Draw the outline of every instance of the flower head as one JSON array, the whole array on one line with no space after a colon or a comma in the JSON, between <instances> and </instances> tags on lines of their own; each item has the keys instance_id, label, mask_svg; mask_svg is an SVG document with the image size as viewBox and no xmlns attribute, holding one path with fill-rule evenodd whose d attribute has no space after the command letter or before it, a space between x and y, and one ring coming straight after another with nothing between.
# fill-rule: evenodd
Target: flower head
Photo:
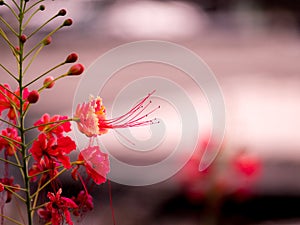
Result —
<instances>
[{"instance_id":1,"label":"flower head","mask_svg":"<svg viewBox=\"0 0 300 225\"><path fill-rule=\"evenodd\" d=\"M20 90L18 89L14 92L13 92L8 84L3 84L5 85L0 85L0 116L4 110L8 109L8 111L7 115L9 119L15 121L17 116L16 113L16 112L20 110L20 98L19 100L20 94ZM29 92L27 88L24 88L23 91L22 95L24 103L23 104L23 111L27 108L28 104L28 100L27 102L26 100L29 94Z\"/></svg>"},{"instance_id":2,"label":"flower head","mask_svg":"<svg viewBox=\"0 0 300 225\"><path fill-rule=\"evenodd\" d=\"M82 192L81 190L76 198L74 197L72 198L74 201L78 206L79 207L75 210L73 212L74 215L77 216L90 210L93 210L94 206L93 201L93 197L85 191L83 189Z\"/></svg>"},{"instance_id":3,"label":"flower head","mask_svg":"<svg viewBox=\"0 0 300 225\"><path fill-rule=\"evenodd\" d=\"M101 151L99 146L90 146L85 149L81 151L78 157L78 161L82 161L85 163L83 163L86 169L88 176L92 178L96 184L100 184L105 182L106 180L106 176L110 169L109 164L109 160L108 155L102 152Z\"/></svg>"},{"instance_id":4,"label":"flower head","mask_svg":"<svg viewBox=\"0 0 300 225\"><path fill-rule=\"evenodd\" d=\"M18 134L17 130L14 128L7 128L3 130L2 131L1 133L2 137L0 137L0 151L3 149L5 149L5 154L9 156L13 156L19 146L18 142L21 142L21 138Z\"/></svg>"},{"instance_id":5,"label":"flower head","mask_svg":"<svg viewBox=\"0 0 300 225\"><path fill-rule=\"evenodd\" d=\"M75 209L79 207L76 204L72 199L64 197L61 197L62 189L59 189L56 194L49 192L48 191L47 197L49 198L50 202L47 203L45 208L43 209L38 210L38 213L41 218L48 222L52 221L51 222L51 224L55 225L59 225L63 224L64 220L65 220L67 224L72 225L73 225L73 223L71 219L70 209Z\"/></svg>"},{"instance_id":6,"label":"flower head","mask_svg":"<svg viewBox=\"0 0 300 225\"><path fill-rule=\"evenodd\" d=\"M48 136L52 137L56 136L57 137L62 137L64 132L70 132L71 130L71 123L68 121L64 121L68 119L68 116L53 115L51 118L49 114L45 113L39 120L34 123L34 125L38 127L38 130L43 132L44 133Z\"/></svg>"},{"instance_id":7,"label":"flower head","mask_svg":"<svg viewBox=\"0 0 300 225\"><path fill-rule=\"evenodd\" d=\"M12 177L10 178L0 178L0 183L3 187L4 189L4 185L7 185L9 188L9 190L6 190L6 201L4 202L9 203L12 199L12 194L20 189L20 185L16 184L13 184L14 178Z\"/></svg>"},{"instance_id":8,"label":"flower head","mask_svg":"<svg viewBox=\"0 0 300 225\"><path fill-rule=\"evenodd\" d=\"M48 178L50 178L50 179L54 177L58 174L58 170L57 169L59 165L59 163L48 158L42 158L39 162L35 162L32 166L30 170L28 171L28 175L30 176L32 181L36 181L39 174L42 174L42 177L40 178L42 183Z\"/></svg>"},{"instance_id":9,"label":"flower head","mask_svg":"<svg viewBox=\"0 0 300 225\"><path fill-rule=\"evenodd\" d=\"M155 122L155 119L151 120L143 121L143 119L160 107L154 109L147 113L143 114L143 113L148 107L151 103L150 100L147 104L146 102L155 91L149 94L143 99L134 106L133 108L123 115L116 118L110 119L106 119L106 111L105 107L102 103L102 99L99 97L94 98L93 96L90 97L90 101L86 103L78 104L74 117L78 119L77 123L79 131L83 133L89 137L100 135L107 133L109 129L121 128L142 126L152 124Z\"/></svg>"},{"instance_id":10,"label":"flower head","mask_svg":"<svg viewBox=\"0 0 300 225\"><path fill-rule=\"evenodd\" d=\"M61 137L56 139L52 137L48 138L47 137L44 133L41 133L38 137L38 139L34 141L30 151L34 159L38 162L40 162L40 160L44 158L46 160L51 160L62 163L63 166L68 169L72 167L71 166L70 160L67 154L76 149L76 145L74 141L69 137Z\"/></svg>"}]
</instances>

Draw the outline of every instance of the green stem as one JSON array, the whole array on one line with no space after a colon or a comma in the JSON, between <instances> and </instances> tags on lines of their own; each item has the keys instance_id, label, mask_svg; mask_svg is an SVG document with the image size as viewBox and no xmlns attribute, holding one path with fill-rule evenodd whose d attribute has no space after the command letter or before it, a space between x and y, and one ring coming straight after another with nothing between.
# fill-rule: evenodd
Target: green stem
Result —
<instances>
[{"instance_id":1,"label":"green stem","mask_svg":"<svg viewBox=\"0 0 300 225\"><path fill-rule=\"evenodd\" d=\"M30 185L30 181L28 175L28 169L29 165L28 164L26 143L25 132L24 133L25 127L25 117L23 114L23 107L24 103L23 98L23 91L25 87L23 85L23 75L24 53L24 43L23 43L19 40L20 53L19 58L19 79L20 101L20 109L19 107L20 116L19 120L20 122L20 126L19 130L22 142L21 149L22 156L23 162L22 161L23 168L22 166L24 177L24 182L26 191L26 195L25 200L27 212L28 225L32 225L33 223L31 215L31 206ZM19 15L19 35L20 37L23 32L23 28L24 10L26 3L24 0L20 0Z\"/></svg>"},{"instance_id":2,"label":"green stem","mask_svg":"<svg viewBox=\"0 0 300 225\"><path fill-rule=\"evenodd\" d=\"M19 129L19 127L14 124L9 122L6 120L0 118L0 121L5 123L10 126L15 127L13 128Z\"/></svg>"},{"instance_id":3,"label":"green stem","mask_svg":"<svg viewBox=\"0 0 300 225\"><path fill-rule=\"evenodd\" d=\"M23 73L23 75L25 75L27 71L35 59L38 55L45 45L43 43L38 50L37 48L37 50L30 60L25 69Z\"/></svg>"},{"instance_id":4,"label":"green stem","mask_svg":"<svg viewBox=\"0 0 300 225\"><path fill-rule=\"evenodd\" d=\"M50 69L44 73L34 79L25 85L24 88L30 85L46 75L56 69L65 64L65 62L61 63Z\"/></svg>"},{"instance_id":5,"label":"green stem","mask_svg":"<svg viewBox=\"0 0 300 225\"><path fill-rule=\"evenodd\" d=\"M69 75L67 74L63 74L59 76L52 81L53 82L57 81L58 80L67 76ZM40 92L45 89L46 89L46 86L41 87L38 91L39 92Z\"/></svg>"},{"instance_id":6,"label":"green stem","mask_svg":"<svg viewBox=\"0 0 300 225\"><path fill-rule=\"evenodd\" d=\"M18 35L16 31L10 26L2 16L0 16L0 19L6 26L14 35L18 37Z\"/></svg>"},{"instance_id":7,"label":"green stem","mask_svg":"<svg viewBox=\"0 0 300 225\"><path fill-rule=\"evenodd\" d=\"M12 0L12 1L16 7L19 11L21 10L19 5L17 4L15 0Z\"/></svg>"},{"instance_id":8,"label":"green stem","mask_svg":"<svg viewBox=\"0 0 300 225\"><path fill-rule=\"evenodd\" d=\"M39 9L38 9L34 11L30 16L24 24L23 27L24 31L25 29L26 28L28 24L31 20L35 14L36 14L41 10Z\"/></svg>"},{"instance_id":9,"label":"green stem","mask_svg":"<svg viewBox=\"0 0 300 225\"><path fill-rule=\"evenodd\" d=\"M39 1L33 4L28 8L24 11L24 15L25 14L30 10L40 3L46 0L39 0Z\"/></svg>"},{"instance_id":10,"label":"green stem","mask_svg":"<svg viewBox=\"0 0 300 225\"><path fill-rule=\"evenodd\" d=\"M5 3L5 7L6 5L10 10L13 15L14 15L17 20L19 19L17 14L16 13L13 9L14 8L9 7L11 6Z\"/></svg>"},{"instance_id":11,"label":"green stem","mask_svg":"<svg viewBox=\"0 0 300 225\"><path fill-rule=\"evenodd\" d=\"M63 27L63 25L61 25L48 34L43 38L42 38L40 42L35 45L24 57L23 60L25 60L31 53L32 55L32 51L33 53L37 47L38 48L39 45L43 44L43 41L48 37L52 35Z\"/></svg>"},{"instance_id":12,"label":"green stem","mask_svg":"<svg viewBox=\"0 0 300 225\"><path fill-rule=\"evenodd\" d=\"M19 225L24 225L20 222L19 222L16 220L10 217L6 216L2 214L0 214L0 217L2 217L7 220L9 220L9 221Z\"/></svg>"},{"instance_id":13,"label":"green stem","mask_svg":"<svg viewBox=\"0 0 300 225\"><path fill-rule=\"evenodd\" d=\"M11 143L16 144L22 145L22 143L18 141L17 141L14 139L8 137L0 134L0 137L5 139Z\"/></svg>"},{"instance_id":14,"label":"green stem","mask_svg":"<svg viewBox=\"0 0 300 225\"><path fill-rule=\"evenodd\" d=\"M21 166L16 163L12 162L8 160L6 160L2 158L0 158L0 161L2 161L7 163L13 166L15 166L21 168L23 167Z\"/></svg>"},{"instance_id":15,"label":"green stem","mask_svg":"<svg viewBox=\"0 0 300 225\"><path fill-rule=\"evenodd\" d=\"M29 197L33 198L35 196L49 184L64 172L68 170L64 168L65 169L63 169L53 177L49 180L41 187L37 190L36 191L36 192Z\"/></svg>"},{"instance_id":16,"label":"green stem","mask_svg":"<svg viewBox=\"0 0 300 225\"><path fill-rule=\"evenodd\" d=\"M21 196L11 189L15 188L16 187L11 188L8 186L4 185L5 189L15 196L21 200L21 201L26 202L26 199Z\"/></svg>"},{"instance_id":17,"label":"green stem","mask_svg":"<svg viewBox=\"0 0 300 225\"><path fill-rule=\"evenodd\" d=\"M70 119L61 120L52 122L50 122L38 125L30 127L26 129L25 128L25 132L26 132L33 129L44 126L55 124L57 124L57 126L55 128L59 125L64 124L62 123L73 121L78 121L74 118L70 118ZM52 127L51 131L53 129Z\"/></svg>"},{"instance_id":18,"label":"green stem","mask_svg":"<svg viewBox=\"0 0 300 225\"><path fill-rule=\"evenodd\" d=\"M9 46L14 53L15 51L15 47L14 46L9 40L4 31L0 28L0 36L4 37L3 38Z\"/></svg>"},{"instance_id":19,"label":"green stem","mask_svg":"<svg viewBox=\"0 0 300 225\"><path fill-rule=\"evenodd\" d=\"M13 75L12 72L9 71L6 67L1 64L0 63L0 67L4 69L9 75L17 81L18 81L18 78Z\"/></svg>"},{"instance_id":20,"label":"green stem","mask_svg":"<svg viewBox=\"0 0 300 225\"><path fill-rule=\"evenodd\" d=\"M27 37L28 39L34 35L38 32L50 22L54 19L60 15L57 14L55 15L49 19L40 26Z\"/></svg>"}]
</instances>

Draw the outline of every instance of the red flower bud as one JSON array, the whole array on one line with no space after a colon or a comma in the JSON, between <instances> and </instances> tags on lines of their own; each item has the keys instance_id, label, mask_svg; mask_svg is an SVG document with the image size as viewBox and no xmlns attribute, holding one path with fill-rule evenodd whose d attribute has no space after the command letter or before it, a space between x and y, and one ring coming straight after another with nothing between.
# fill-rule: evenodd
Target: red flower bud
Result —
<instances>
[{"instance_id":1,"label":"red flower bud","mask_svg":"<svg viewBox=\"0 0 300 225\"><path fill-rule=\"evenodd\" d=\"M70 75L78 75L82 74L84 70L84 66L81 64L76 64L72 66L69 70L67 74Z\"/></svg>"},{"instance_id":2,"label":"red flower bud","mask_svg":"<svg viewBox=\"0 0 300 225\"><path fill-rule=\"evenodd\" d=\"M57 15L60 16L65 16L67 12L65 9L61 9L58 13Z\"/></svg>"},{"instance_id":3,"label":"red flower bud","mask_svg":"<svg viewBox=\"0 0 300 225\"><path fill-rule=\"evenodd\" d=\"M36 90L34 90L30 92L27 98L28 102L32 104L37 102L39 98L39 92Z\"/></svg>"},{"instance_id":4,"label":"red flower bud","mask_svg":"<svg viewBox=\"0 0 300 225\"><path fill-rule=\"evenodd\" d=\"M0 192L4 191L4 186L0 181Z\"/></svg>"},{"instance_id":5,"label":"red flower bud","mask_svg":"<svg viewBox=\"0 0 300 225\"><path fill-rule=\"evenodd\" d=\"M19 46L15 46L15 52L18 53L19 53L20 49L20 47Z\"/></svg>"},{"instance_id":6,"label":"red flower bud","mask_svg":"<svg viewBox=\"0 0 300 225\"><path fill-rule=\"evenodd\" d=\"M48 45L52 42L52 38L53 37L49 36L45 38L42 43L46 46L47 45Z\"/></svg>"},{"instance_id":7,"label":"red flower bud","mask_svg":"<svg viewBox=\"0 0 300 225\"><path fill-rule=\"evenodd\" d=\"M63 24L63 26L71 26L73 22L72 19L68 18L70 19L66 19Z\"/></svg>"},{"instance_id":8,"label":"red flower bud","mask_svg":"<svg viewBox=\"0 0 300 225\"><path fill-rule=\"evenodd\" d=\"M72 63L76 62L78 58L78 54L76 53L72 53L69 55L68 56L65 61L65 63Z\"/></svg>"},{"instance_id":9,"label":"red flower bud","mask_svg":"<svg viewBox=\"0 0 300 225\"><path fill-rule=\"evenodd\" d=\"M21 39L19 40L23 43L25 43L27 39L26 35L22 34L19 39Z\"/></svg>"},{"instance_id":10,"label":"red flower bud","mask_svg":"<svg viewBox=\"0 0 300 225\"><path fill-rule=\"evenodd\" d=\"M49 77L46 77L43 83L44 87L49 88L49 89L53 87L55 83L54 80L55 79L51 76L47 76Z\"/></svg>"}]
</instances>

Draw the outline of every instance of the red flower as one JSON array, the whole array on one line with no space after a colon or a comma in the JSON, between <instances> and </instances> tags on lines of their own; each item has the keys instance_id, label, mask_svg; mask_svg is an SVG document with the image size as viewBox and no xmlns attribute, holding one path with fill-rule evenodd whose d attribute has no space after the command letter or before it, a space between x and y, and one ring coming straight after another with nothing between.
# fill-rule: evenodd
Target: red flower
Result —
<instances>
[{"instance_id":1,"label":"red flower","mask_svg":"<svg viewBox=\"0 0 300 225\"><path fill-rule=\"evenodd\" d=\"M42 158L39 162L35 162L32 166L28 173L32 180L35 181L37 180L37 176L42 173L42 178L41 176L42 184L47 178L51 178L50 179L56 176L58 173L57 167L60 165L56 162L47 158Z\"/></svg>"},{"instance_id":2,"label":"red flower","mask_svg":"<svg viewBox=\"0 0 300 225\"><path fill-rule=\"evenodd\" d=\"M4 186L0 181L0 192L3 192L4 190Z\"/></svg>"},{"instance_id":3,"label":"red flower","mask_svg":"<svg viewBox=\"0 0 300 225\"><path fill-rule=\"evenodd\" d=\"M5 85L0 85L0 116L4 110L8 109L8 113L7 115L9 119L15 121L17 116L16 113L16 112L20 110L20 99L18 98L20 95L20 90L16 90L15 92L12 92L10 86L7 84L3 84ZM27 88L26 87L23 91L22 95L24 103L23 104L23 111L27 108L28 104L29 104L27 100L26 100L29 94L29 92Z\"/></svg>"},{"instance_id":4,"label":"red flower","mask_svg":"<svg viewBox=\"0 0 300 225\"><path fill-rule=\"evenodd\" d=\"M105 107L102 103L102 99L99 97L91 97L90 101L86 103L80 104L77 106L76 111L74 117L78 119L77 125L79 130L84 134L89 137L100 135L107 133L109 129L132 127L147 125L155 123L155 119L151 120L143 121L144 118L155 111L158 107L154 109L147 113L143 114L146 109L150 105L151 101L147 103L146 102L155 91L149 94L143 99L134 106L133 108L123 115L116 118L110 119L106 119L106 111Z\"/></svg>"},{"instance_id":5,"label":"red flower","mask_svg":"<svg viewBox=\"0 0 300 225\"><path fill-rule=\"evenodd\" d=\"M106 180L106 176L110 169L109 166L109 162L108 155L102 152L101 151L99 146L90 146L85 149L81 151L78 157L78 161L84 161L84 165L86 169L88 176L92 178L96 184L100 184L105 182Z\"/></svg>"},{"instance_id":6,"label":"red flower","mask_svg":"<svg viewBox=\"0 0 300 225\"><path fill-rule=\"evenodd\" d=\"M89 210L93 210L94 206L93 201L93 197L89 194L82 190L82 192L81 190L76 198L74 196L73 199L74 201L78 206L77 210L74 210L73 214L76 216L78 216L83 213L87 212Z\"/></svg>"},{"instance_id":7,"label":"red flower","mask_svg":"<svg viewBox=\"0 0 300 225\"><path fill-rule=\"evenodd\" d=\"M258 175L261 170L261 162L258 157L254 156L255 155L248 154L244 152L242 152L240 153L234 157L233 162L234 168L235 166L236 171L246 176L247 177L252 177L256 175Z\"/></svg>"},{"instance_id":8,"label":"red flower","mask_svg":"<svg viewBox=\"0 0 300 225\"><path fill-rule=\"evenodd\" d=\"M14 179L13 177L9 178L0 178L0 183L3 187L4 189L4 185L7 185L9 189L9 190L6 191L7 195L6 199L6 203L9 203L11 201L12 197L12 192L15 192L19 190L20 186L18 184L14 185L13 183Z\"/></svg>"},{"instance_id":9,"label":"red flower","mask_svg":"<svg viewBox=\"0 0 300 225\"><path fill-rule=\"evenodd\" d=\"M41 133L38 137L38 138L33 144L30 150L34 159L38 162L43 158L50 161L53 160L62 163L64 167L68 169L71 168L70 160L67 154L76 149L76 145L74 141L69 137L61 137L57 139L53 138L47 138L47 136L43 133Z\"/></svg>"},{"instance_id":10,"label":"red flower","mask_svg":"<svg viewBox=\"0 0 300 225\"><path fill-rule=\"evenodd\" d=\"M1 135L6 137L9 139L3 138L5 137L0 137L0 151L3 149L7 150L5 151L5 155L6 154L10 156L12 156L14 155L16 151L19 146L19 144L15 143L17 142L21 142L21 138L18 134L17 130L14 128L5 128L7 129L2 130ZM13 141L13 140L17 141L15 142ZM10 139L12 140L9 140Z\"/></svg>"},{"instance_id":11,"label":"red flower","mask_svg":"<svg viewBox=\"0 0 300 225\"><path fill-rule=\"evenodd\" d=\"M54 116L50 118L50 115L46 113L45 113L40 119L33 124L36 126L38 126L38 130L39 130L50 136L56 135L58 137L62 137L63 132L70 132L71 130L71 124L68 120L68 122L59 122L65 120L69 119L68 118L67 116L54 115ZM40 126L44 124L46 124L47 125L42 126ZM52 124L47 124L49 123L51 123Z\"/></svg>"},{"instance_id":12,"label":"red flower","mask_svg":"<svg viewBox=\"0 0 300 225\"><path fill-rule=\"evenodd\" d=\"M61 197L62 189L59 189L57 193L56 194L49 192L48 191L47 197L51 200L46 205L45 209L41 209L37 211L40 217L48 222L50 222L51 220L52 225L59 225L63 224L64 220L65 220L67 224L72 225L73 225L69 209L74 209L78 208L78 207L74 201L69 198L63 197Z\"/></svg>"}]
</instances>

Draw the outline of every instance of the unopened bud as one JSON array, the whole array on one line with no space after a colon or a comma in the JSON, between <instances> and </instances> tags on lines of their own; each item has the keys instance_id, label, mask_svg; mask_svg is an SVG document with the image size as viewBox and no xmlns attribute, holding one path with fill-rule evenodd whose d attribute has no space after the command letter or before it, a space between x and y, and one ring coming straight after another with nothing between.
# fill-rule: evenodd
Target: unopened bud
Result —
<instances>
[{"instance_id":1,"label":"unopened bud","mask_svg":"<svg viewBox=\"0 0 300 225\"><path fill-rule=\"evenodd\" d=\"M81 64L76 64L72 66L69 70L67 74L70 75L78 75L82 74L84 70L84 66Z\"/></svg>"},{"instance_id":2,"label":"unopened bud","mask_svg":"<svg viewBox=\"0 0 300 225\"><path fill-rule=\"evenodd\" d=\"M27 98L28 102L32 104L36 103L38 101L39 97L39 92L36 90L34 90L30 92Z\"/></svg>"},{"instance_id":3,"label":"unopened bud","mask_svg":"<svg viewBox=\"0 0 300 225\"><path fill-rule=\"evenodd\" d=\"M43 41L43 43L45 46L50 44L52 42L52 38L53 37L50 36L46 37Z\"/></svg>"},{"instance_id":4,"label":"unopened bud","mask_svg":"<svg viewBox=\"0 0 300 225\"><path fill-rule=\"evenodd\" d=\"M4 191L4 186L0 181L0 192Z\"/></svg>"},{"instance_id":5,"label":"unopened bud","mask_svg":"<svg viewBox=\"0 0 300 225\"><path fill-rule=\"evenodd\" d=\"M72 19L68 18L70 19L66 19L63 24L63 26L71 26L73 22Z\"/></svg>"},{"instance_id":6,"label":"unopened bud","mask_svg":"<svg viewBox=\"0 0 300 225\"><path fill-rule=\"evenodd\" d=\"M78 54L76 53L72 53L69 55L68 56L65 61L65 63L72 63L76 62L78 58Z\"/></svg>"},{"instance_id":7,"label":"unopened bud","mask_svg":"<svg viewBox=\"0 0 300 225\"><path fill-rule=\"evenodd\" d=\"M22 34L19 39L20 39L21 43L25 43L27 39L26 35Z\"/></svg>"},{"instance_id":8,"label":"unopened bud","mask_svg":"<svg viewBox=\"0 0 300 225\"><path fill-rule=\"evenodd\" d=\"M57 15L60 16L65 16L67 12L65 9L61 9L58 13Z\"/></svg>"},{"instance_id":9,"label":"unopened bud","mask_svg":"<svg viewBox=\"0 0 300 225\"><path fill-rule=\"evenodd\" d=\"M44 11L45 10L45 6L44 5L40 5L39 9L40 11Z\"/></svg>"},{"instance_id":10,"label":"unopened bud","mask_svg":"<svg viewBox=\"0 0 300 225\"><path fill-rule=\"evenodd\" d=\"M43 83L44 87L50 89L48 88L52 88L54 85L55 84L54 79L52 76L47 76L49 77L46 77Z\"/></svg>"},{"instance_id":11,"label":"unopened bud","mask_svg":"<svg viewBox=\"0 0 300 225\"><path fill-rule=\"evenodd\" d=\"M18 53L19 53L20 49L20 47L19 46L15 46L15 52Z\"/></svg>"}]
</instances>

